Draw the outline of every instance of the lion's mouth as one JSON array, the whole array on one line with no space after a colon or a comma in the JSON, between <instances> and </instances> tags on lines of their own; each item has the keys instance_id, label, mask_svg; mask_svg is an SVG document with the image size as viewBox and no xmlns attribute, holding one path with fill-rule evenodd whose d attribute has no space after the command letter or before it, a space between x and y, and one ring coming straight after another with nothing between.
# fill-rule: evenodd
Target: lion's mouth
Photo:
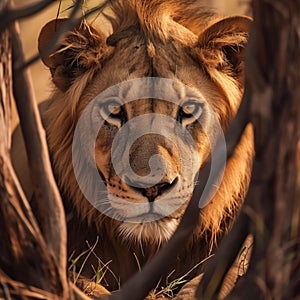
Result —
<instances>
[{"instance_id":1,"label":"lion's mouth","mask_svg":"<svg viewBox=\"0 0 300 300\"><path fill-rule=\"evenodd\" d=\"M164 220L179 220L184 211L188 202L190 195L185 194L183 195L174 197L172 194L167 195L165 198L161 197L157 200L151 202L144 198L139 195L134 194L134 195L123 194L119 195L113 191L108 193L107 210L109 212L109 216L123 222L132 223L148 223L153 221ZM130 197L130 201L124 196L127 195Z\"/></svg>"},{"instance_id":2,"label":"lion's mouth","mask_svg":"<svg viewBox=\"0 0 300 300\"><path fill-rule=\"evenodd\" d=\"M149 212L150 213L143 213L139 215L132 217L128 218L129 220L134 219L136 219L141 221L148 222L146 221L150 219L153 220L153 219L157 220L165 218L165 216L157 213L153 213Z\"/></svg>"},{"instance_id":3,"label":"lion's mouth","mask_svg":"<svg viewBox=\"0 0 300 300\"><path fill-rule=\"evenodd\" d=\"M155 201L156 198L160 196L170 192L177 185L178 181L178 177L175 178L167 183L162 183L154 185L150 187L139 187L134 184L129 181L131 180L127 178L125 179L127 183L130 187L131 188L140 194L141 194L151 202Z\"/></svg>"},{"instance_id":4,"label":"lion's mouth","mask_svg":"<svg viewBox=\"0 0 300 300\"><path fill-rule=\"evenodd\" d=\"M166 216L158 213L154 213L150 212L148 213L144 213L131 217L126 218L125 217L124 222L137 223L144 223L156 221L160 220L164 220L168 221L173 220L179 220L181 219L181 215L175 216Z\"/></svg>"}]
</instances>

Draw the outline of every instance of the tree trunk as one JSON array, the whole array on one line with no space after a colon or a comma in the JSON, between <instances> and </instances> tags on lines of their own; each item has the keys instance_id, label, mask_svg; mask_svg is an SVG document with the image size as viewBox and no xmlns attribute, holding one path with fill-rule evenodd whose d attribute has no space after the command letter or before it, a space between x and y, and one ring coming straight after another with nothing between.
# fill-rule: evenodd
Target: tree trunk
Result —
<instances>
[{"instance_id":1,"label":"tree trunk","mask_svg":"<svg viewBox=\"0 0 300 300\"><path fill-rule=\"evenodd\" d=\"M300 134L300 34L300 2L295 0L267 1L253 0L253 9L255 21L252 36L253 41L249 48L248 80L251 85L252 95L251 119L255 130L255 145L256 153L254 165L252 183L248 196L250 200L249 205L246 209L251 219L251 231L254 235L255 243L250 267L247 275L239 284L231 297L238 296L243 299L293 299L300 296L300 249L299 245L300 231L300 202L296 195L297 181L297 156Z\"/></svg>"},{"instance_id":2,"label":"tree trunk","mask_svg":"<svg viewBox=\"0 0 300 300\"><path fill-rule=\"evenodd\" d=\"M30 209L28 202L23 193L17 179L11 164L10 157L10 140L11 134L10 130L12 97L12 39L8 28L0 33L0 80L1 84L0 93L0 187L0 236L1 244L0 267L1 271L0 278L2 285L14 286L13 290L8 292L13 295L14 289L21 290L23 284L35 287L48 293L53 293L53 299L64 294L61 282L57 280L58 270L55 266L54 258L49 253L48 248L41 234L40 230ZM13 284L12 279L23 283L18 285ZM4 295L4 290L0 290L0 294Z\"/></svg>"},{"instance_id":3,"label":"tree trunk","mask_svg":"<svg viewBox=\"0 0 300 300\"><path fill-rule=\"evenodd\" d=\"M300 54L300 2L296 0L279 0L275 1L261 0L252 0L254 21L247 51L246 70L246 92L244 98L250 100L250 120L253 125L255 133L255 158L250 188L240 216L227 239L226 239L209 265L197 290L197 299L219 299L219 293L222 282L235 257L241 248L245 236L250 233L254 238L253 252L248 271L239 281L227 299L298 299L300 295L300 200L297 192L297 179L299 175L299 165L300 115Z\"/></svg>"},{"instance_id":4,"label":"tree trunk","mask_svg":"<svg viewBox=\"0 0 300 300\"><path fill-rule=\"evenodd\" d=\"M0 253L0 298L11 299L86 299L88 298L67 282L65 244L66 237L64 229L65 225L63 215L62 204L55 206L56 214L51 214L46 221L51 224L46 235L47 239L45 239L19 183L11 163L10 155L11 133L11 109L13 96L23 91L22 98L26 113L34 113L34 105L28 95L30 96L30 83L25 70L13 71L13 64L16 57L23 58L15 23L8 28L0 27L0 238L1 242ZM14 12L9 6L9 1L0 1L0 19L5 22L4 17ZM51 188L51 192L53 196L47 199L43 194L40 199L43 204L39 206L50 207L55 205L55 189ZM37 126L31 132L34 136L43 137ZM42 155L43 151L39 144L32 147L39 147L36 152ZM40 169L43 165L38 162L34 169ZM52 171L44 177L51 179ZM60 231L57 236L53 230L57 230L57 226ZM27 124L36 120L34 115ZM56 257L61 253L62 257Z\"/></svg>"}]
</instances>

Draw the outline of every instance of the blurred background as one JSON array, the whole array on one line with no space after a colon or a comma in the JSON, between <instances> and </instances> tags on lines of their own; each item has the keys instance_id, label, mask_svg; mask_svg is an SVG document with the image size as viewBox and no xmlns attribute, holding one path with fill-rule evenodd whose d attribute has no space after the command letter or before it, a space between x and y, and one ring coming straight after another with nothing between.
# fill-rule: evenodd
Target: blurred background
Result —
<instances>
[{"instance_id":1,"label":"blurred background","mask_svg":"<svg viewBox=\"0 0 300 300\"><path fill-rule=\"evenodd\" d=\"M29 59L37 53L37 41L38 35L42 27L50 20L56 18L60 1L56 1L51 6L40 13L21 22L20 25L21 34L25 51L26 58ZM46 100L51 92L50 74L47 68L39 60L29 68L32 75L36 98L38 102ZM214 8L216 12L222 15L247 14L249 13L248 0L203 0L203 5ZM72 0L62 0L59 17L66 17L70 12L69 8L73 5ZM15 0L17 6L22 7L31 3L36 3L36 0ZM89 8L99 4L100 1L90 0L86 0L86 6ZM107 28L103 31L109 32L110 28Z\"/></svg>"}]
</instances>

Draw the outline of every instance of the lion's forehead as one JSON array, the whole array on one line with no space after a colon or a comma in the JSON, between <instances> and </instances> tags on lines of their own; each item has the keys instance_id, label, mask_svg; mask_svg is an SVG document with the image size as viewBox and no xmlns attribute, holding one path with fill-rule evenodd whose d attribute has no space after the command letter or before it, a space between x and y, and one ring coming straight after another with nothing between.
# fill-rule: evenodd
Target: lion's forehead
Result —
<instances>
[{"instance_id":1,"label":"lion's forehead","mask_svg":"<svg viewBox=\"0 0 300 300\"><path fill-rule=\"evenodd\" d=\"M192 99L204 103L206 100L202 93L196 88L183 83L176 78L171 79L155 77L134 77L129 80L124 81L117 84L101 93L101 97L99 99L100 104L113 98L117 98L126 110L129 118L137 115L149 113L159 113L168 115L174 117L177 112L179 107L185 102Z\"/></svg>"},{"instance_id":2,"label":"lion's forehead","mask_svg":"<svg viewBox=\"0 0 300 300\"><path fill-rule=\"evenodd\" d=\"M138 99L140 100L130 102L125 104L125 108L129 119L130 119L136 116L144 114L162 114L167 115L171 117L176 117L176 114L178 110L178 105L172 102L160 100L158 99Z\"/></svg>"},{"instance_id":3,"label":"lion's forehead","mask_svg":"<svg viewBox=\"0 0 300 300\"><path fill-rule=\"evenodd\" d=\"M199 66L199 62L196 63L187 52L187 51L182 45L178 45L174 48L167 45L156 45L155 57L150 57L148 51L147 43L141 44L134 39L126 39L114 49L111 57L107 60L102 68L87 87L88 94L92 94L99 93L116 84L123 83L119 91L118 91L120 98L136 98L144 91L154 89L158 93L161 99L182 97L194 89L206 92L207 90L216 89L215 85L210 81L206 74ZM154 78L152 77L168 78L174 80L173 85L165 86L156 86L151 82L146 86L144 81L142 85L135 84L134 86L130 86L126 81L136 78L144 78L142 77ZM188 89L184 84L189 85Z\"/></svg>"},{"instance_id":4,"label":"lion's forehead","mask_svg":"<svg viewBox=\"0 0 300 300\"><path fill-rule=\"evenodd\" d=\"M153 98L161 98L159 99L173 98L175 102L186 95L186 94L195 92L194 90L176 79L174 76L169 79L163 79L163 76L161 79L157 76L154 77L150 76L142 76L138 73L131 73L129 78L125 81L121 82L118 86L118 90L117 92L120 97L126 99L137 99L143 97L146 95ZM139 80L138 78L144 78Z\"/></svg>"}]
</instances>

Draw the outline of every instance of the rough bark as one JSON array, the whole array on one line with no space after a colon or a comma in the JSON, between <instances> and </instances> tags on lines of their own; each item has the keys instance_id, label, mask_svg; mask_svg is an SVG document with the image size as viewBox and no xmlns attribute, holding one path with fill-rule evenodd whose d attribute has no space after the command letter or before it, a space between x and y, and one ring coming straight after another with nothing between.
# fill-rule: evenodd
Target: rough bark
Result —
<instances>
[{"instance_id":1,"label":"rough bark","mask_svg":"<svg viewBox=\"0 0 300 300\"><path fill-rule=\"evenodd\" d=\"M20 105L28 113L34 113L34 107L33 99L30 94L30 82L25 71L15 74L13 67L13 59L17 57L22 59L22 53L18 38L18 34L15 28L1 28L0 33L0 238L1 242L0 255L0 299L39 299L43 298L50 299L88 299L72 285L70 289L66 276L66 253L64 241L67 237L64 228L65 224L60 222L64 222L62 206L60 206L61 212L57 213L58 207L55 208L55 213L46 217L50 219L45 239L19 183L12 166L10 156L11 130L11 107L13 99L13 88L16 96L20 96L20 92L23 91L22 97L23 101ZM56 204L53 197L45 198L43 194L40 199L44 206ZM9 1L2 1L0 5L0 15L7 9ZM30 132L43 137L35 123ZM31 147L37 147L36 156L42 153L40 143ZM34 169L43 167L42 163L38 160ZM55 223L55 218L59 218L59 222ZM52 229L58 229L55 234ZM39 172L40 176L46 175ZM35 120L34 116L30 118ZM51 188L52 192L56 190ZM51 174L43 177L51 176Z\"/></svg>"},{"instance_id":2,"label":"rough bark","mask_svg":"<svg viewBox=\"0 0 300 300\"><path fill-rule=\"evenodd\" d=\"M10 157L10 130L12 95L13 80L12 61L12 51L13 45L9 28L1 32L0 39L0 80L1 84L0 93L0 187L0 237L1 243L0 268L0 279L3 286L12 284L12 280L22 282L23 285L29 285L56 295L66 295L67 291L64 287L64 283L59 275L60 269L57 265L55 256L49 252L49 246L45 241L30 208L29 204L23 193L11 164Z\"/></svg>"},{"instance_id":3,"label":"rough bark","mask_svg":"<svg viewBox=\"0 0 300 300\"><path fill-rule=\"evenodd\" d=\"M228 298L251 299L255 298L264 299L291 299L299 297L299 263L300 259L299 250L299 238L300 234L299 221L299 197L296 193L299 164L297 168L297 146L299 151L300 124L299 85L299 38L299 1L253 1L254 23L248 49L246 91L250 94L251 108L251 120L255 130L255 140L256 156L254 166L252 183L242 212L229 237L224 241L217 254L211 261L197 291L197 299L216 299L220 297L221 284L240 248L244 238L249 233L254 234L254 251L248 273L239 282Z\"/></svg>"},{"instance_id":4,"label":"rough bark","mask_svg":"<svg viewBox=\"0 0 300 300\"><path fill-rule=\"evenodd\" d=\"M253 173L253 181L249 194L249 205L248 210L251 221L251 230L254 234L255 242L253 255L248 275L234 291L234 295L247 299L256 291L257 299L292 299L300 296L299 288L300 284L299 269L300 252L299 245L300 230L299 215L299 200L296 196L297 176L297 146L300 136L300 71L300 2L295 0L285 1L263 1L253 0L253 7L255 22L253 30L253 42L250 50L251 54L248 73L252 91L252 119L255 130L255 141L256 155Z\"/></svg>"},{"instance_id":5,"label":"rough bark","mask_svg":"<svg viewBox=\"0 0 300 300\"><path fill-rule=\"evenodd\" d=\"M28 158L30 166L30 173L34 191L34 195L38 213L39 225L48 247L48 250L55 259L61 282L66 282L66 225L64 211L60 195L52 173L46 140L32 86L30 78L27 70L22 70L17 72L13 72L13 91L19 115ZM13 49L12 53L13 67L17 64L24 62L24 56L17 25L11 27L11 33Z\"/></svg>"},{"instance_id":6,"label":"rough bark","mask_svg":"<svg viewBox=\"0 0 300 300\"><path fill-rule=\"evenodd\" d=\"M283 1L252 0L254 23L249 43L246 67L247 81L251 102L250 117L255 133L255 148L256 152L252 177L252 182L241 215L228 238L220 249L209 268L198 289L198 299L217 299L220 287L215 281L223 278L227 267L231 263L232 241L237 241L242 227L244 232L254 234L254 249L248 272L237 284L227 299L295 299L300 296L300 277L299 269L300 253L299 249L300 227L299 217L300 208L299 197L296 193L298 172L297 161L297 148L299 144L300 132L300 88L299 84L300 76L300 2L295 0ZM226 267L221 268L221 277L218 273L222 265ZM217 284L214 288L212 283Z\"/></svg>"}]
</instances>

